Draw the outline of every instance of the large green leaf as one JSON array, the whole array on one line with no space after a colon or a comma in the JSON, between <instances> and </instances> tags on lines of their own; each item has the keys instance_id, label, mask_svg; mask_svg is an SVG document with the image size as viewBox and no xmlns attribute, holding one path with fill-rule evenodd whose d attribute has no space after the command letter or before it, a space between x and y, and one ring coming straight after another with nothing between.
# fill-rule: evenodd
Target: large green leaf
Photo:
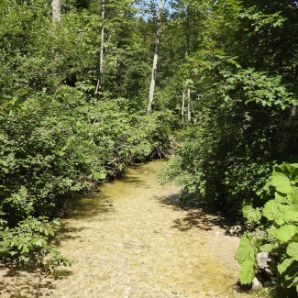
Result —
<instances>
[{"instance_id":1,"label":"large green leaf","mask_svg":"<svg viewBox=\"0 0 298 298\"><path fill-rule=\"evenodd\" d=\"M240 283L243 285L251 284L253 279L255 275L255 265L254 261L250 260L248 260L241 264L240 271L239 280L240 278Z\"/></svg>"},{"instance_id":2,"label":"large green leaf","mask_svg":"<svg viewBox=\"0 0 298 298\"><path fill-rule=\"evenodd\" d=\"M286 258L282 263L277 266L278 268L278 272L281 274L283 274L295 260L293 259L295 258Z\"/></svg>"},{"instance_id":3,"label":"large green leaf","mask_svg":"<svg viewBox=\"0 0 298 298\"><path fill-rule=\"evenodd\" d=\"M267 219L272 221L279 218L281 213L280 214L279 206L278 202L274 200L270 200L270 201L266 203L264 208L263 210L263 214Z\"/></svg>"},{"instance_id":4,"label":"large green leaf","mask_svg":"<svg viewBox=\"0 0 298 298\"><path fill-rule=\"evenodd\" d=\"M289 205L280 204L279 207L280 212L281 212L280 216L284 221L289 222L298 222L298 212L293 204Z\"/></svg>"},{"instance_id":5,"label":"large green leaf","mask_svg":"<svg viewBox=\"0 0 298 298\"><path fill-rule=\"evenodd\" d=\"M277 239L283 243L285 243L287 242L294 237L294 236L298 231L297 227L294 225L284 225L275 231L274 235Z\"/></svg>"},{"instance_id":6,"label":"large green leaf","mask_svg":"<svg viewBox=\"0 0 298 298\"><path fill-rule=\"evenodd\" d=\"M255 252L250 240L251 239L247 236L244 236L241 240L235 256L237 261L241 264L248 260L255 262Z\"/></svg>"},{"instance_id":7,"label":"large green leaf","mask_svg":"<svg viewBox=\"0 0 298 298\"><path fill-rule=\"evenodd\" d=\"M281 172L274 172L272 175L271 181L270 184L271 186L275 187L278 192L284 193L286 194L291 192L292 190L291 182L287 176L287 175Z\"/></svg>"},{"instance_id":8,"label":"large green leaf","mask_svg":"<svg viewBox=\"0 0 298 298\"><path fill-rule=\"evenodd\" d=\"M291 257L293 257L297 262L298 260L298 242L292 242L294 243L290 243L288 246L287 250L287 254Z\"/></svg>"}]
</instances>

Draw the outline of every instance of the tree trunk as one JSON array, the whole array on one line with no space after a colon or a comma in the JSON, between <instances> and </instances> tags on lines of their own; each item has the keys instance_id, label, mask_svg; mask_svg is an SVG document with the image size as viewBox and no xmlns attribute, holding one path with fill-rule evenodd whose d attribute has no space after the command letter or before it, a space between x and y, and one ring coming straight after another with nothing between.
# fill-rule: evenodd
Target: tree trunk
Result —
<instances>
[{"instance_id":1,"label":"tree trunk","mask_svg":"<svg viewBox=\"0 0 298 298\"><path fill-rule=\"evenodd\" d=\"M188 104L187 108L188 116L188 122L191 122L191 90L189 86L187 90Z\"/></svg>"},{"instance_id":2,"label":"tree trunk","mask_svg":"<svg viewBox=\"0 0 298 298\"><path fill-rule=\"evenodd\" d=\"M101 39L100 52L99 63L97 79L96 95L100 93L102 91L103 87L103 83L104 67L104 54L105 32L105 17L106 11L105 4L105 0L100 0L101 16L101 23L102 21L100 33L101 35Z\"/></svg>"},{"instance_id":3,"label":"tree trunk","mask_svg":"<svg viewBox=\"0 0 298 298\"><path fill-rule=\"evenodd\" d=\"M190 14L189 10L189 6L187 3L185 10L185 32L186 30L185 35L186 41L185 39L186 44L186 48L185 46L186 52L186 56L187 58L190 53L190 30L191 30L189 14Z\"/></svg>"},{"instance_id":4,"label":"tree trunk","mask_svg":"<svg viewBox=\"0 0 298 298\"><path fill-rule=\"evenodd\" d=\"M153 99L154 101L154 95L156 83L156 79L158 63L159 53L160 44L161 30L162 18L162 14L165 4L165 0L160 0L157 14L157 18L156 23L157 27L155 41L155 45L153 61L151 77L151 80L149 90L148 102L148 106L147 110L148 114L151 113L152 109Z\"/></svg>"},{"instance_id":5,"label":"tree trunk","mask_svg":"<svg viewBox=\"0 0 298 298\"><path fill-rule=\"evenodd\" d=\"M53 22L59 22L61 18L61 0L52 0L52 18Z\"/></svg>"},{"instance_id":6,"label":"tree trunk","mask_svg":"<svg viewBox=\"0 0 298 298\"><path fill-rule=\"evenodd\" d=\"M183 88L182 100L181 113L182 123L184 123L185 111L185 88Z\"/></svg>"},{"instance_id":7,"label":"tree trunk","mask_svg":"<svg viewBox=\"0 0 298 298\"><path fill-rule=\"evenodd\" d=\"M294 118L296 116L297 112L297 104L296 106L295 104L291 110L291 118Z\"/></svg>"},{"instance_id":8,"label":"tree trunk","mask_svg":"<svg viewBox=\"0 0 298 298\"><path fill-rule=\"evenodd\" d=\"M187 118L190 123L191 119L191 91L188 80L187 80L183 88L183 97L182 102L183 100L182 111L182 115L183 119L182 120L182 124L184 121L184 112L185 106L184 108L185 102L185 93L187 93ZM185 59L187 59L190 51L190 30L189 11L189 7L190 6L186 5L185 12ZM187 89L187 91L184 90Z\"/></svg>"}]
</instances>

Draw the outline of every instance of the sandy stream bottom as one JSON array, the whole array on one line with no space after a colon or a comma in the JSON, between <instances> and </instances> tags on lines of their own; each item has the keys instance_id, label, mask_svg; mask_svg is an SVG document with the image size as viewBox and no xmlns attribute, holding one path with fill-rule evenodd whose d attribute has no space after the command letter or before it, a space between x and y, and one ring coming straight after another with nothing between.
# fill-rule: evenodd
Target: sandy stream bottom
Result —
<instances>
[{"instance_id":1,"label":"sandy stream bottom","mask_svg":"<svg viewBox=\"0 0 298 298\"><path fill-rule=\"evenodd\" d=\"M221 217L208 215L199 210L183 210L175 204L179 190L176 186L171 184L161 185L157 177L165 165L165 161L155 161L150 163L129 168L124 178L101 186L101 201L97 198L82 198L69 218L63 220L64 232L59 236L61 253L72 260L72 265L69 269L69 274L59 279L53 279L37 273L11 272L7 269L0 269L0 297L30 297L125 298L159 298L186 297L190 298L245 297L247 295L238 293L233 288L237 280L238 267L234 259L234 252L239 242L238 238L225 235Z\"/></svg>"}]
</instances>

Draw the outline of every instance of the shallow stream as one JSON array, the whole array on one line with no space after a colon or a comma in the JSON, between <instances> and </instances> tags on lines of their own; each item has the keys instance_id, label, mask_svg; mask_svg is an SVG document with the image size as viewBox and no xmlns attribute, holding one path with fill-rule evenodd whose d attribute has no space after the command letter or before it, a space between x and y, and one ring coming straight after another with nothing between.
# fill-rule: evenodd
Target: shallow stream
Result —
<instances>
[{"instance_id":1,"label":"shallow stream","mask_svg":"<svg viewBox=\"0 0 298 298\"><path fill-rule=\"evenodd\" d=\"M37 274L21 273L9 275L3 271L0 277L3 282L0 297L82 297L95 298L99 297L116 298L161 298L184 297L194 298L207 297L245 297L233 289L237 279L237 266L233 256L239 240L225 235L224 222L219 216L207 214L200 210L184 210L177 205L179 188L172 184L161 185L158 177L167 162L155 161L147 164L130 167L123 179L105 184L100 187L100 195L81 199L68 219L63 220L64 231L59 238L61 252L73 261L68 275L56 280Z\"/></svg>"}]
</instances>

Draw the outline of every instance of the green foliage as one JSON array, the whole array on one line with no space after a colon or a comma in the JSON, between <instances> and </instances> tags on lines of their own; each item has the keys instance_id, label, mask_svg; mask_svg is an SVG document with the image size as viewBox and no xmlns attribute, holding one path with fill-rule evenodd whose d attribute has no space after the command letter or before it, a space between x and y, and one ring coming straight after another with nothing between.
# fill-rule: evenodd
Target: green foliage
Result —
<instances>
[{"instance_id":1,"label":"green foliage","mask_svg":"<svg viewBox=\"0 0 298 298\"><path fill-rule=\"evenodd\" d=\"M258 271L255 256L260 251L268 251L272 257L271 268L284 288L297 287L297 164L286 164L276 167L268 183L266 181L275 165L286 161L297 161L298 134L297 129L298 10L296 0L276 1L234 0L218 1L177 0L170 2L171 7L163 16L162 30L153 114L144 115L152 62L152 48L155 32L155 15L153 2L124 0L107 2L105 20L99 19L98 0L63 0L61 23L52 23L50 1L38 0L33 1L1 0L0 5L0 228L1 233L0 256L5 260L9 259L20 265L45 264L47 253L54 254L50 267L64 262L52 249L51 240L56 232L52 220L71 194L88 190L92 184L121 174L127 164L165 155L171 141L170 132L179 127L177 153L170 163L167 178L177 180L199 202L206 203L228 213L230 218L238 222L243 221L241 209L249 231L255 236L246 235L241 242L237 257L241 265L240 281L247 285ZM95 95L99 71L100 46L104 48L104 71L100 96ZM106 38L102 46L99 31L104 21ZM181 106L184 97L184 114ZM142 18L142 10L147 15Z\"/></svg>"},{"instance_id":2,"label":"green foliage","mask_svg":"<svg viewBox=\"0 0 298 298\"><path fill-rule=\"evenodd\" d=\"M49 243L57 233L59 225L57 221L50 222L42 218L36 219L29 216L26 220L22 221L14 228L6 228L0 231L0 237L1 241L0 248L0 252L1 258L6 260L13 259L15 263L15 265L25 267L31 267L40 266L48 270L52 270L53 267L61 265L65 266L69 265L69 261L61 256L60 255L54 246ZM45 258L46 255L50 255L46 261Z\"/></svg>"},{"instance_id":3,"label":"green foliage","mask_svg":"<svg viewBox=\"0 0 298 298\"><path fill-rule=\"evenodd\" d=\"M183 133L183 143L178 152L178 158L176 164L180 163L176 175L181 181L185 180L187 189L193 189L201 194L201 198L221 207L229 209L232 214L240 210L243 200L251 201L254 197L256 188L262 186L274 163L274 159L278 157L281 151L287 150L290 145L287 141L280 142L281 135L285 133L287 128L286 121L290 108L295 102L293 97L281 83L280 78L267 76L268 74L258 72L252 69L242 70L232 64L228 57L214 57L215 64L210 65L208 61L211 57L200 56L203 62L209 66L201 69L200 79L197 84L204 93L205 99L197 103L197 122ZM186 179L180 178L185 175Z\"/></svg>"},{"instance_id":4,"label":"green foliage","mask_svg":"<svg viewBox=\"0 0 298 298\"><path fill-rule=\"evenodd\" d=\"M166 149L169 138L169 128L164 124L167 116L164 112L146 116L136 113L131 116L126 108L127 100L122 99L111 101L104 101L92 104L84 102L83 94L72 87L63 87L58 89L55 95L51 96L40 94L30 98L23 102L8 102L0 107L0 120L3 134L1 140L0 161L4 165L0 170L1 184L1 194L0 209L3 225L13 228L7 231L8 235L13 232L20 222L31 216L44 216L53 217L57 206L63 206L63 197L67 194L87 190L91 181L98 181L118 175L122 172L125 166L137 160L142 161L155 156L161 156L166 153ZM24 239L16 231L15 241L29 241L30 232ZM26 259L35 255L38 251L31 252L30 246ZM14 254L10 257L24 257L25 252L21 255ZM19 228L21 234L23 224ZM36 238L32 234L32 241Z\"/></svg>"},{"instance_id":5,"label":"green foliage","mask_svg":"<svg viewBox=\"0 0 298 298\"><path fill-rule=\"evenodd\" d=\"M251 268L242 265L247 260L255 259L255 253L252 257L251 251L261 252L264 251L269 252L272 260L270 264L271 270L276 274L276 278L280 285L291 290L298 287L298 219L298 164L283 164L274 168L274 171L261 192L263 196L269 199L263 208L254 209L250 206L243 206L244 216L248 219L248 223L254 220L254 229L242 238L237 254L241 258L237 258L241 266L240 277L240 281L244 284L250 284L255 274L251 275ZM252 246L243 246L249 241L246 239L258 239L258 242L251 242ZM261 211L261 217L251 216L255 212L259 215ZM250 279L245 278L250 275ZM250 210L249 214L246 210ZM264 231L260 234L260 230Z\"/></svg>"},{"instance_id":6,"label":"green foliage","mask_svg":"<svg viewBox=\"0 0 298 298\"><path fill-rule=\"evenodd\" d=\"M291 165L275 166L286 161L297 162L298 143L297 134L298 123L297 118L297 65L298 60L297 49L298 42L297 35L292 33L298 31L298 11L296 1L240 1L236 0L218 1L175 1L174 7L178 10L173 15L173 22L168 27L170 32L177 31L175 38L168 38L169 45L177 44L176 52L169 55L173 62L171 79L167 80L164 95L170 99L165 105L181 114L185 92L185 82L192 81L190 107L191 121L183 121L179 135L180 145L175 156L171 161L166 176L179 182L184 188L184 193L196 194L185 198L194 198L198 203L208 204L226 213L230 219L240 223L244 220L249 231L255 230L254 236L246 235L241 242L237 257L241 265L240 280L242 284L250 284L259 269L254 258L259 251L270 251L272 269L281 288L295 288L297 281L297 266L288 253L287 247L291 245L290 254L295 246L291 242L297 242L297 221L295 196L297 192L290 193L293 189L296 174ZM276 167L269 185L266 181ZM171 50L165 45L164 53ZM279 266L283 269L283 273L278 273ZM284 292L280 297L287 297ZM295 297L291 292L288 297Z\"/></svg>"},{"instance_id":7,"label":"green foliage","mask_svg":"<svg viewBox=\"0 0 298 298\"><path fill-rule=\"evenodd\" d=\"M65 198L73 198L72 194L90 190L91 185L106 179L116 177L122 173L126 165L156 157L160 157L167 153L172 117L168 110L145 116L145 101L142 96L147 87L146 79L150 71L150 42L144 42L141 30L142 22L137 19L130 1L111 2L106 6L105 75L100 101L95 95L100 49L99 20L97 2L91 1L63 1L61 24L53 24L51 17L51 8L50 1L37 0L33 1L3 0L0 4L0 184L0 202L1 258L5 260L9 259L18 264L27 266L40 265L45 266L46 254L54 254L51 265L60 264L59 257L53 250L51 240L54 236L54 226L52 220L57 215L57 211L65 205Z\"/></svg>"}]
</instances>

